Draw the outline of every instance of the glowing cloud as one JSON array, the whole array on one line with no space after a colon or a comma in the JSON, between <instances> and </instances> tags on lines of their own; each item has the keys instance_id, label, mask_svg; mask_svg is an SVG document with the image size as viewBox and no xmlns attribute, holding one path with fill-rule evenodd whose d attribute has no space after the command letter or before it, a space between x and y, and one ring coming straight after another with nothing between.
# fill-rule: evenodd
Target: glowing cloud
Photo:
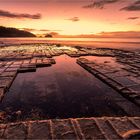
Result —
<instances>
[{"instance_id":1,"label":"glowing cloud","mask_svg":"<svg viewBox=\"0 0 140 140\"><path fill-rule=\"evenodd\" d=\"M88 5L83 6L83 8L96 8L103 9L105 5L106 5L118 2L119 1L121 0L99 0L97 1L96 1Z\"/></svg>"},{"instance_id":2,"label":"glowing cloud","mask_svg":"<svg viewBox=\"0 0 140 140\"><path fill-rule=\"evenodd\" d=\"M132 4L125 7L119 10L133 11L140 11L140 0L137 1Z\"/></svg>"},{"instance_id":3,"label":"glowing cloud","mask_svg":"<svg viewBox=\"0 0 140 140\"><path fill-rule=\"evenodd\" d=\"M41 14L35 14L33 15L25 13L20 13L22 14L17 13L13 13L8 11L0 10L0 17L14 18L22 18L35 19L41 19Z\"/></svg>"},{"instance_id":4,"label":"glowing cloud","mask_svg":"<svg viewBox=\"0 0 140 140\"><path fill-rule=\"evenodd\" d=\"M70 21L76 22L80 20L79 17L74 17L66 20L72 20Z\"/></svg>"}]
</instances>

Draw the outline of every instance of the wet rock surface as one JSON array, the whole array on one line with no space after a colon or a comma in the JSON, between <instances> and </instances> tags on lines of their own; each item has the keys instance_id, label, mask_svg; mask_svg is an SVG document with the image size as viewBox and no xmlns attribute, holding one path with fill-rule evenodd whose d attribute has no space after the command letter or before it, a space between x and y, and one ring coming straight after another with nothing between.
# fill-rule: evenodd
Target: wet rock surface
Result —
<instances>
[{"instance_id":1,"label":"wet rock surface","mask_svg":"<svg viewBox=\"0 0 140 140\"><path fill-rule=\"evenodd\" d=\"M137 74L126 70L127 65L130 65L126 62L120 65L110 65L107 63L98 63L94 61L90 60L87 59L89 58L79 58L78 60L77 58L77 63L88 71L107 84L112 87L116 90L122 95L128 99L139 105L140 105L139 94L140 96L140 81L139 72L140 72L138 68L137 70ZM119 58L120 60L124 59L116 56L117 58L117 62ZM133 61L133 60L134 59L130 60Z\"/></svg>"},{"instance_id":2,"label":"wet rock surface","mask_svg":"<svg viewBox=\"0 0 140 140\"><path fill-rule=\"evenodd\" d=\"M67 119L59 120L61 119L52 120L32 121L21 122L5 124L0 124L0 138L3 139L93 139L97 140L102 139L106 140L121 139L140 139L140 123L136 122L140 122L140 118L138 117L120 117L122 118L116 117L103 117L101 118L85 118Z\"/></svg>"},{"instance_id":3,"label":"wet rock surface","mask_svg":"<svg viewBox=\"0 0 140 140\"><path fill-rule=\"evenodd\" d=\"M35 73L31 72L18 74L12 85L5 95L0 106L0 110L4 111L6 116L4 122L12 122L20 120L24 121L29 120L36 120L60 118L65 118L90 117L113 116L140 116L140 109L138 106L124 98L113 89L99 79L98 79L87 71L78 65L75 58L72 58L66 55L62 55L60 56L54 57L56 64L50 67L45 67L37 69ZM101 57L92 56L91 59L95 59L97 61L102 61L102 59L107 60L114 62L110 57L105 57L99 58ZM17 112L21 112L21 116L19 113Z\"/></svg>"},{"instance_id":4,"label":"wet rock surface","mask_svg":"<svg viewBox=\"0 0 140 140\"><path fill-rule=\"evenodd\" d=\"M78 64L114 90L119 94L126 98L130 102L135 104L139 113L140 99L140 52L133 52L114 49L104 49L100 48L96 49L77 47L49 45L50 44L34 44L32 45L25 45L4 47L0 48L0 102L2 103L4 97L16 77L18 73L34 72L40 67L50 67L56 63L54 57L64 55L64 54L76 59ZM38 136L38 138L57 139L94 139L128 139L139 138L140 121L139 117L135 117L133 114L134 117L130 117L118 118L114 117L110 118L97 118L58 120L27 121L25 122L14 123L0 124L0 138L10 138L14 139L19 138L24 139L31 138L35 138ZM7 115L4 111L0 111L0 122L3 123ZM22 112L19 110L11 114L17 118L21 118ZM101 57L102 61L97 61L92 58L94 56ZM102 59L102 57L110 57L110 59ZM41 135L36 135L35 131L36 131ZM115 59L115 64L111 59ZM140 116L138 112L136 116Z\"/></svg>"}]
</instances>

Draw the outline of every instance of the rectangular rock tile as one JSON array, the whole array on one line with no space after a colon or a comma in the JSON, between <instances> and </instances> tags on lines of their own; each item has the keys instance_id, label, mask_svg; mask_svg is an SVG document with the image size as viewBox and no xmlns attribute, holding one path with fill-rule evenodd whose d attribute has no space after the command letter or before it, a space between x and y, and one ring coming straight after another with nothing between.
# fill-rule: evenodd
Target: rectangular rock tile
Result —
<instances>
[{"instance_id":1,"label":"rectangular rock tile","mask_svg":"<svg viewBox=\"0 0 140 140\"><path fill-rule=\"evenodd\" d=\"M0 87L9 88L9 87L13 81L13 78L11 77L0 77Z\"/></svg>"},{"instance_id":2,"label":"rectangular rock tile","mask_svg":"<svg viewBox=\"0 0 140 140\"><path fill-rule=\"evenodd\" d=\"M134 85L137 84L136 82L132 81L133 80L126 78L128 77L123 78L125 77L114 77L113 79L117 82L123 85L124 86Z\"/></svg>"},{"instance_id":3,"label":"rectangular rock tile","mask_svg":"<svg viewBox=\"0 0 140 140\"><path fill-rule=\"evenodd\" d=\"M50 59L43 59L43 61L41 62L50 64L52 63L48 60Z\"/></svg>"},{"instance_id":4,"label":"rectangular rock tile","mask_svg":"<svg viewBox=\"0 0 140 140\"><path fill-rule=\"evenodd\" d=\"M6 68L6 69L10 67L11 66L9 66L7 65L3 67Z\"/></svg>"},{"instance_id":5,"label":"rectangular rock tile","mask_svg":"<svg viewBox=\"0 0 140 140\"><path fill-rule=\"evenodd\" d=\"M6 69L7 68L2 68L4 67L0 68L0 73L4 72Z\"/></svg>"},{"instance_id":6,"label":"rectangular rock tile","mask_svg":"<svg viewBox=\"0 0 140 140\"><path fill-rule=\"evenodd\" d=\"M27 138L27 126L23 123L18 123L16 124L9 124L6 129L3 137L7 139L23 139Z\"/></svg>"},{"instance_id":7,"label":"rectangular rock tile","mask_svg":"<svg viewBox=\"0 0 140 140\"><path fill-rule=\"evenodd\" d=\"M90 64L94 63L84 58L80 58L76 60L78 61L85 64Z\"/></svg>"},{"instance_id":8,"label":"rectangular rock tile","mask_svg":"<svg viewBox=\"0 0 140 140\"><path fill-rule=\"evenodd\" d=\"M111 78L115 77L119 77L128 76L131 74L129 72L122 70L117 72L113 73L115 72L106 74L108 77L113 77Z\"/></svg>"},{"instance_id":9,"label":"rectangular rock tile","mask_svg":"<svg viewBox=\"0 0 140 140\"><path fill-rule=\"evenodd\" d=\"M71 57L80 57L80 55L78 54L67 54Z\"/></svg>"},{"instance_id":10,"label":"rectangular rock tile","mask_svg":"<svg viewBox=\"0 0 140 140\"><path fill-rule=\"evenodd\" d=\"M50 61L49 64L47 60L47 62L43 62L42 60L37 60L36 66L39 67L44 67L51 66Z\"/></svg>"},{"instance_id":11,"label":"rectangular rock tile","mask_svg":"<svg viewBox=\"0 0 140 140\"><path fill-rule=\"evenodd\" d=\"M98 65L94 64L93 66L93 63L90 67L93 69L98 70L98 72L101 68L102 70L102 67ZM103 72L104 73L108 72L106 71L108 70L99 71L102 73Z\"/></svg>"},{"instance_id":12,"label":"rectangular rock tile","mask_svg":"<svg viewBox=\"0 0 140 140\"><path fill-rule=\"evenodd\" d=\"M109 73L115 73L117 71L110 69L112 68L108 69L110 68L106 69L100 69L99 67L99 71L104 74Z\"/></svg>"},{"instance_id":13,"label":"rectangular rock tile","mask_svg":"<svg viewBox=\"0 0 140 140\"><path fill-rule=\"evenodd\" d=\"M16 61L12 64L16 65L20 65L24 62L22 61Z\"/></svg>"},{"instance_id":14,"label":"rectangular rock tile","mask_svg":"<svg viewBox=\"0 0 140 140\"><path fill-rule=\"evenodd\" d=\"M0 88L0 102L1 102L4 96L4 88Z\"/></svg>"},{"instance_id":15,"label":"rectangular rock tile","mask_svg":"<svg viewBox=\"0 0 140 140\"><path fill-rule=\"evenodd\" d=\"M136 94L136 93L131 90L131 89L124 87L126 88L124 88L121 90L122 94L128 97L130 97Z\"/></svg>"},{"instance_id":16,"label":"rectangular rock tile","mask_svg":"<svg viewBox=\"0 0 140 140\"><path fill-rule=\"evenodd\" d=\"M78 137L75 132L70 120L52 120L52 126L53 138L56 139L78 139Z\"/></svg>"},{"instance_id":17,"label":"rectangular rock tile","mask_svg":"<svg viewBox=\"0 0 140 140\"><path fill-rule=\"evenodd\" d=\"M18 68L18 73L31 72L35 72L36 71L36 67L26 67L28 68L24 67L19 69Z\"/></svg>"},{"instance_id":18,"label":"rectangular rock tile","mask_svg":"<svg viewBox=\"0 0 140 140\"><path fill-rule=\"evenodd\" d=\"M130 117L129 119L139 128L140 128L140 118L138 117Z\"/></svg>"},{"instance_id":19,"label":"rectangular rock tile","mask_svg":"<svg viewBox=\"0 0 140 140\"><path fill-rule=\"evenodd\" d=\"M101 139L105 139L105 137L101 130L99 128L94 119L88 119L84 118L86 119L77 119L77 121L78 121L83 134L84 134L86 140L87 139L95 139L96 140Z\"/></svg>"},{"instance_id":20,"label":"rectangular rock tile","mask_svg":"<svg viewBox=\"0 0 140 140\"><path fill-rule=\"evenodd\" d=\"M0 62L0 67L2 67L2 62Z\"/></svg>"},{"instance_id":21,"label":"rectangular rock tile","mask_svg":"<svg viewBox=\"0 0 140 140\"><path fill-rule=\"evenodd\" d=\"M108 84L115 89L120 90L124 89L125 87L116 81L112 78L107 77L103 79L105 80L104 81ZM104 75L104 77L105 77L105 76Z\"/></svg>"},{"instance_id":22,"label":"rectangular rock tile","mask_svg":"<svg viewBox=\"0 0 140 140\"><path fill-rule=\"evenodd\" d=\"M37 53L32 56L36 57L42 57L43 56L42 53Z\"/></svg>"},{"instance_id":23,"label":"rectangular rock tile","mask_svg":"<svg viewBox=\"0 0 140 140\"><path fill-rule=\"evenodd\" d=\"M132 90L133 91L135 91L140 92L140 84L136 84L138 85L129 86L128 88Z\"/></svg>"},{"instance_id":24,"label":"rectangular rock tile","mask_svg":"<svg viewBox=\"0 0 140 140\"><path fill-rule=\"evenodd\" d=\"M16 71L11 71L13 72L3 72L0 76L1 77L15 77L17 73Z\"/></svg>"},{"instance_id":25,"label":"rectangular rock tile","mask_svg":"<svg viewBox=\"0 0 140 140\"><path fill-rule=\"evenodd\" d=\"M139 129L127 118L112 118L110 119L109 120L109 121L115 130L123 137L125 134L126 133L132 130L134 130Z\"/></svg>"},{"instance_id":26,"label":"rectangular rock tile","mask_svg":"<svg viewBox=\"0 0 140 140\"><path fill-rule=\"evenodd\" d=\"M8 65L12 65L10 64L14 63L14 61L12 61L5 63Z\"/></svg>"},{"instance_id":27,"label":"rectangular rock tile","mask_svg":"<svg viewBox=\"0 0 140 140\"><path fill-rule=\"evenodd\" d=\"M138 68L140 68L140 63L136 63L138 64L134 64L130 65Z\"/></svg>"},{"instance_id":28,"label":"rectangular rock tile","mask_svg":"<svg viewBox=\"0 0 140 140\"><path fill-rule=\"evenodd\" d=\"M21 66L18 64L13 64L8 67L10 68L19 68Z\"/></svg>"},{"instance_id":29,"label":"rectangular rock tile","mask_svg":"<svg viewBox=\"0 0 140 140\"><path fill-rule=\"evenodd\" d=\"M37 63L43 63L43 60L41 59L37 59Z\"/></svg>"},{"instance_id":30,"label":"rectangular rock tile","mask_svg":"<svg viewBox=\"0 0 140 140\"><path fill-rule=\"evenodd\" d=\"M35 122L30 122L29 129L28 138L31 139L51 139L52 137L51 130L50 121L38 121L40 122L37 121Z\"/></svg>"},{"instance_id":31,"label":"rectangular rock tile","mask_svg":"<svg viewBox=\"0 0 140 140\"><path fill-rule=\"evenodd\" d=\"M0 66L0 67L4 67L6 64L6 62L2 62Z\"/></svg>"},{"instance_id":32,"label":"rectangular rock tile","mask_svg":"<svg viewBox=\"0 0 140 140\"><path fill-rule=\"evenodd\" d=\"M7 72L16 71L19 69L17 68L7 68L5 71Z\"/></svg>"},{"instance_id":33,"label":"rectangular rock tile","mask_svg":"<svg viewBox=\"0 0 140 140\"><path fill-rule=\"evenodd\" d=\"M48 58L52 58L52 56L48 53L46 53L46 57Z\"/></svg>"},{"instance_id":34,"label":"rectangular rock tile","mask_svg":"<svg viewBox=\"0 0 140 140\"><path fill-rule=\"evenodd\" d=\"M131 75L130 77L129 75L129 79L133 81L138 84L140 84L140 76L139 75L135 76Z\"/></svg>"},{"instance_id":35,"label":"rectangular rock tile","mask_svg":"<svg viewBox=\"0 0 140 140\"><path fill-rule=\"evenodd\" d=\"M133 70L133 67L128 65L124 65L126 66L122 69L129 71Z\"/></svg>"},{"instance_id":36,"label":"rectangular rock tile","mask_svg":"<svg viewBox=\"0 0 140 140\"><path fill-rule=\"evenodd\" d=\"M135 74L140 74L139 70L135 69L131 69L127 71L134 73ZM126 68L126 70L127 70L127 69Z\"/></svg>"},{"instance_id":37,"label":"rectangular rock tile","mask_svg":"<svg viewBox=\"0 0 140 140\"><path fill-rule=\"evenodd\" d=\"M49 59L50 63L52 64L56 64L55 59Z\"/></svg>"},{"instance_id":38,"label":"rectangular rock tile","mask_svg":"<svg viewBox=\"0 0 140 140\"><path fill-rule=\"evenodd\" d=\"M34 64L22 64L20 68L36 68L36 65Z\"/></svg>"},{"instance_id":39,"label":"rectangular rock tile","mask_svg":"<svg viewBox=\"0 0 140 140\"><path fill-rule=\"evenodd\" d=\"M116 132L108 122L107 119L103 118L97 118L97 121L99 126L102 131L102 132L105 136L105 137L110 140L118 139L118 140L123 138L119 135L118 136L118 132L117 134Z\"/></svg>"},{"instance_id":40,"label":"rectangular rock tile","mask_svg":"<svg viewBox=\"0 0 140 140\"><path fill-rule=\"evenodd\" d=\"M3 139L4 132L6 128L7 125L5 124L1 124L0 127L0 139Z\"/></svg>"},{"instance_id":41,"label":"rectangular rock tile","mask_svg":"<svg viewBox=\"0 0 140 140\"><path fill-rule=\"evenodd\" d=\"M32 64L36 64L37 60L35 59L31 59L30 63Z\"/></svg>"},{"instance_id":42,"label":"rectangular rock tile","mask_svg":"<svg viewBox=\"0 0 140 140\"><path fill-rule=\"evenodd\" d=\"M30 60L25 60L24 59L23 64L29 64L30 62Z\"/></svg>"}]
</instances>

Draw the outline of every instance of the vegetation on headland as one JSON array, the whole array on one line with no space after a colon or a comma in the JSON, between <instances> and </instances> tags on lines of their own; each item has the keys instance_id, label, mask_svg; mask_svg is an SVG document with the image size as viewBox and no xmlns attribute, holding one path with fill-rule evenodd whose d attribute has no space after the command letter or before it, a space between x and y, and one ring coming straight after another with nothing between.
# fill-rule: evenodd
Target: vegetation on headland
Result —
<instances>
[{"instance_id":1,"label":"vegetation on headland","mask_svg":"<svg viewBox=\"0 0 140 140\"><path fill-rule=\"evenodd\" d=\"M52 38L54 36L50 34L46 34L45 37L50 38Z\"/></svg>"},{"instance_id":2,"label":"vegetation on headland","mask_svg":"<svg viewBox=\"0 0 140 140\"><path fill-rule=\"evenodd\" d=\"M0 26L0 37L35 37L37 36L27 31L21 30L14 28Z\"/></svg>"}]
</instances>

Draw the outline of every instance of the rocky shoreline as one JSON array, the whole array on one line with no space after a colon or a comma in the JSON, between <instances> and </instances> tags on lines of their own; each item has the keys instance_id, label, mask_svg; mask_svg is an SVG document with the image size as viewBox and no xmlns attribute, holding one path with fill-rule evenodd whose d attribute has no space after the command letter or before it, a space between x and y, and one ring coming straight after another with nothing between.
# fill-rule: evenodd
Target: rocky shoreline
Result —
<instances>
[{"instance_id":1,"label":"rocky shoreline","mask_svg":"<svg viewBox=\"0 0 140 140\"><path fill-rule=\"evenodd\" d=\"M117 139L121 140L132 139L139 139L140 137L140 118L138 117L123 117L119 118L113 117L103 117L101 118L81 118L71 119L73 118L60 120L61 119L53 120L32 121L30 121L13 123L5 124L0 124L0 138L3 139L76 139L74 140L81 139L93 139L100 140L98 139L106 140L110 140Z\"/></svg>"},{"instance_id":2,"label":"rocky shoreline","mask_svg":"<svg viewBox=\"0 0 140 140\"><path fill-rule=\"evenodd\" d=\"M31 45L22 45L18 46L4 47L0 48L0 101L1 103L5 95L18 73L29 72L35 72L38 67L50 67L56 63L53 57L55 56L59 56L64 54L76 59L78 64L86 70L105 83L111 87L124 97L135 104L139 107L140 105L140 51L127 51L115 49L99 48L95 49L91 48L85 48L78 46L73 47L69 46L60 45L44 44L33 44ZM128 131L132 131L132 135L139 133L140 129L140 125L139 124L140 120L139 116L119 118L114 117L108 118L91 118L59 120L48 120L23 122L3 124L4 115L1 111L0 117L1 121L0 128L0 137L3 138L37 138L36 133L38 133L38 138L59 139L88 139L92 138L99 139L111 139L115 138L119 139L123 139L131 137L131 133L130 135ZM111 57L115 58L118 65L110 65L110 62L104 60L103 63L99 63L86 58L84 58L87 56ZM15 117L18 117L19 113L17 113Z\"/></svg>"}]
</instances>

